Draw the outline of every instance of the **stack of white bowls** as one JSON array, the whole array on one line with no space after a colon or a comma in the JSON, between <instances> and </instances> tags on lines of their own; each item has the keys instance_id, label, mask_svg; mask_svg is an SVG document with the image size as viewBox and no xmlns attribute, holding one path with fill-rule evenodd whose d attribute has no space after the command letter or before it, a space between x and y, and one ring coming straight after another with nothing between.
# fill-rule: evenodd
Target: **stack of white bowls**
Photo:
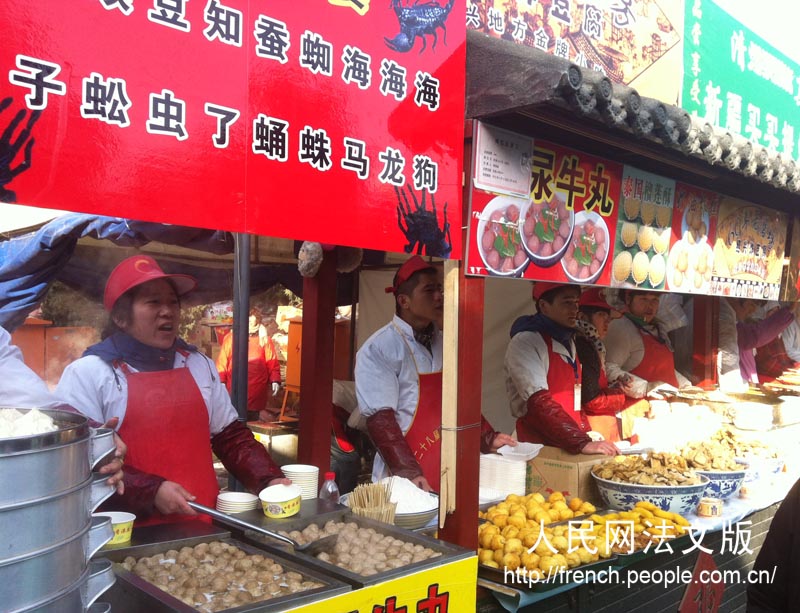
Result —
<instances>
[{"instance_id":1,"label":"stack of white bowls","mask_svg":"<svg viewBox=\"0 0 800 613\"><path fill-rule=\"evenodd\" d=\"M221 512L228 513L238 513L253 510L259 507L259 501L258 497L252 494L244 492L221 492L217 498L216 509Z\"/></svg>"},{"instance_id":2,"label":"stack of white bowls","mask_svg":"<svg viewBox=\"0 0 800 613\"><path fill-rule=\"evenodd\" d=\"M313 499L318 497L318 484L319 468L311 465L295 464L290 464L282 467L283 474L291 480L293 484L298 486L301 491L301 499Z\"/></svg>"}]
</instances>

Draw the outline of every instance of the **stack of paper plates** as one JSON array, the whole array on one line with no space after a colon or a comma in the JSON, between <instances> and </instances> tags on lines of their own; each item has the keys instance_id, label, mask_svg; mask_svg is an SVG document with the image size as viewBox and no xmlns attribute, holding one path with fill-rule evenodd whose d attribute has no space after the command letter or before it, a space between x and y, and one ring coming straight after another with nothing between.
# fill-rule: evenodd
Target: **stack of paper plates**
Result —
<instances>
[{"instance_id":1,"label":"stack of paper plates","mask_svg":"<svg viewBox=\"0 0 800 613\"><path fill-rule=\"evenodd\" d=\"M525 495L526 483L526 462L506 458L496 454L481 454L480 459L479 486L481 490L488 490L501 493L503 498L509 494Z\"/></svg>"},{"instance_id":2,"label":"stack of paper plates","mask_svg":"<svg viewBox=\"0 0 800 613\"><path fill-rule=\"evenodd\" d=\"M282 470L285 476L301 489L301 499L313 499L318 497L318 482L319 468L311 465L292 464L283 466Z\"/></svg>"},{"instance_id":3,"label":"stack of paper plates","mask_svg":"<svg viewBox=\"0 0 800 613\"><path fill-rule=\"evenodd\" d=\"M244 492L222 492L218 495L216 506L217 510L226 513L236 513L248 511L258 508L259 504L259 498L252 494Z\"/></svg>"}]
</instances>

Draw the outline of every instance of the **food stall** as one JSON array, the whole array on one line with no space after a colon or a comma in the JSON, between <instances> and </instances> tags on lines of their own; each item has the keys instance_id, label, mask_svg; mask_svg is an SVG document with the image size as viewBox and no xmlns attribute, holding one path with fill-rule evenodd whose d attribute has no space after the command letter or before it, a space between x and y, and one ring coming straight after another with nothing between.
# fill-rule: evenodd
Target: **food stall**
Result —
<instances>
[{"instance_id":1,"label":"food stall","mask_svg":"<svg viewBox=\"0 0 800 613\"><path fill-rule=\"evenodd\" d=\"M497 31L491 16L507 9L481 11L489 2L475 10L474 31L468 31L467 117L474 119L467 176L469 234L464 243L467 285L500 278L506 286L539 280L652 290L691 296L694 331L688 371L696 386L652 403L649 424L642 423L639 448L668 448L669 455L648 454L644 464L658 474L636 477L637 455L621 456L614 465L603 466L603 456L571 456L545 448L545 456L528 462L525 496L513 494L487 508L479 532L479 585L491 592L506 610L607 610L672 609L688 605L733 608L744 605L747 576L777 507L800 473L795 450L797 427L781 416L795 401L777 396L790 388L795 373L789 372L775 385L740 395L715 392L719 325L718 297L796 300L785 293L790 246L793 208L799 201L795 161L749 143L662 101L645 97L616 79L536 49L534 43L513 44ZM696 498L667 521L688 522L695 538L702 531L702 551L677 528L676 548L653 547L643 556L639 546L595 560L553 559L569 551L558 547L533 559L529 547L541 533L558 540L568 529L563 511L590 501L637 530L636 505L644 497L670 513L669 501L684 489L681 479L662 482L662 470L674 463L692 475L709 475L710 483L695 482ZM525 581L502 569L525 567L527 577L557 569L609 570L599 580L597 573L564 573L560 581ZM532 526L556 505L553 527L545 532ZM575 523L592 530L608 521L601 512ZM710 582L694 581L707 569L735 572ZM749 546L730 548L733 531ZM484 368L483 381L503 375ZM519 539L525 552L516 558Z\"/></svg>"}]
</instances>

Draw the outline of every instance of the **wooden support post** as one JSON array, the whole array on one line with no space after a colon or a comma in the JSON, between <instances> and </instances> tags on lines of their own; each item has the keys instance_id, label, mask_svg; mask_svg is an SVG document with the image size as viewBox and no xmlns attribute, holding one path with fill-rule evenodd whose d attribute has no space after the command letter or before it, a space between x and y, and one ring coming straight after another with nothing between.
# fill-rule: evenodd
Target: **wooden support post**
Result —
<instances>
[{"instance_id":1,"label":"wooden support post","mask_svg":"<svg viewBox=\"0 0 800 613\"><path fill-rule=\"evenodd\" d=\"M719 342L718 343L719 320L719 302L721 298L697 295L693 300L693 331L694 341L693 346L692 373L700 387L708 388L717 383L717 372L716 365Z\"/></svg>"},{"instance_id":2,"label":"wooden support post","mask_svg":"<svg viewBox=\"0 0 800 613\"><path fill-rule=\"evenodd\" d=\"M330 459L335 310L336 306L336 255L334 251L325 251L322 264L316 276L304 279L302 347L301 363L298 462L319 467L320 480L330 468Z\"/></svg>"}]
</instances>

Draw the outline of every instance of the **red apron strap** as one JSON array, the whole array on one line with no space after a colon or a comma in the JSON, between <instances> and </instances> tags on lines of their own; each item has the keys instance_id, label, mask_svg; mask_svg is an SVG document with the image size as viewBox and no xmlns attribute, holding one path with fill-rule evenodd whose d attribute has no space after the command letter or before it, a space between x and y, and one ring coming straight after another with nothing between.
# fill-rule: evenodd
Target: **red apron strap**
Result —
<instances>
[{"instance_id":1,"label":"red apron strap","mask_svg":"<svg viewBox=\"0 0 800 613\"><path fill-rule=\"evenodd\" d=\"M127 461L141 470L162 476L181 485L196 497L198 503L214 508L218 491L216 476L213 468L208 413L203 397L188 368L176 368L164 371L134 373L124 366L128 387L128 400L124 421L118 432L128 446ZM155 516L142 522L137 521L137 525L163 523L188 519L185 515Z\"/></svg>"},{"instance_id":2,"label":"red apron strap","mask_svg":"<svg viewBox=\"0 0 800 613\"><path fill-rule=\"evenodd\" d=\"M442 410L442 371L418 375L419 381L419 399L414 418L411 425L405 435L407 441L428 482L433 490L438 492L440 487L441 465L441 432Z\"/></svg>"}]
</instances>

